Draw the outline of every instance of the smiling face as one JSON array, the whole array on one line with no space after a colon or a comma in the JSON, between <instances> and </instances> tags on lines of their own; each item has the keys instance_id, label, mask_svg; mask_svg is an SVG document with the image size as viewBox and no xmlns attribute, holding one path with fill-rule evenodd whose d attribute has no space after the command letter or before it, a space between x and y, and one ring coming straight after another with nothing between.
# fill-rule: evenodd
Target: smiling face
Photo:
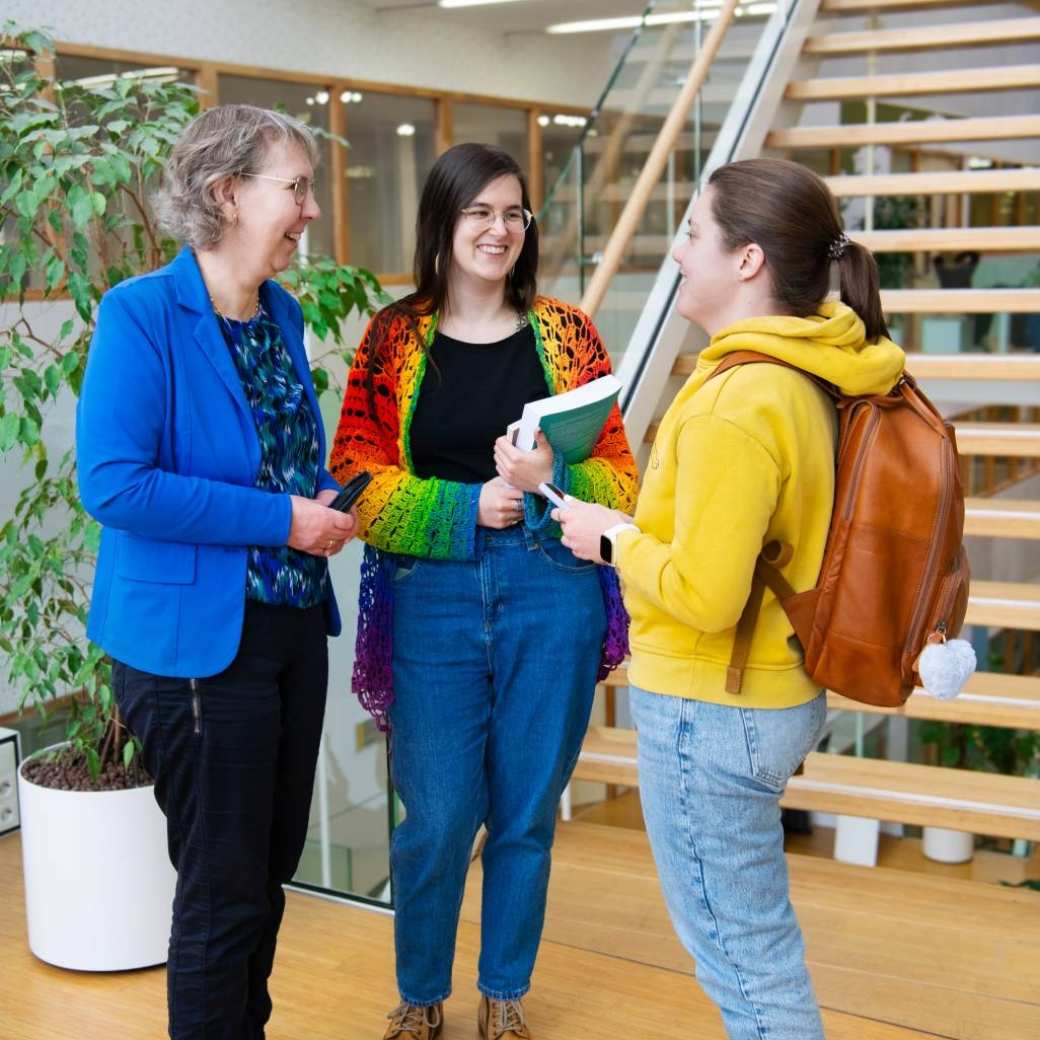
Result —
<instances>
[{"instance_id":1,"label":"smiling face","mask_svg":"<svg viewBox=\"0 0 1040 1040\"><path fill-rule=\"evenodd\" d=\"M241 177L234 182L233 191L237 221L228 229L228 237L233 240L236 252L256 273L258 281L272 277L289 266L298 247L300 236L309 222L320 216L320 210L311 189L301 205L295 201L293 189L288 183L263 178L276 177L287 181L303 176L313 182L313 168L303 149L295 142L277 141L270 145L263 167L256 172L264 176Z\"/></svg>"},{"instance_id":2,"label":"smiling face","mask_svg":"<svg viewBox=\"0 0 1040 1040\"><path fill-rule=\"evenodd\" d=\"M487 283L503 283L520 255L524 241L524 231L506 224L502 216L506 211L524 207L520 180L512 174L505 174L491 181L466 205L465 209L486 208L496 212L495 221L491 226L461 214L457 218L452 243L451 280L472 279Z\"/></svg>"},{"instance_id":3,"label":"smiling face","mask_svg":"<svg viewBox=\"0 0 1040 1040\"><path fill-rule=\"evenodd\" d=\"M673 252L673 257L680 266L682 277L676 304L677 311L684 317L700 326L710 335L728 323L735 300L742 292L747 280L745 249L728 250L712 211L713 189L709 186L697 199L692 210L687 239Z\"/></svg>"}]
</instances>

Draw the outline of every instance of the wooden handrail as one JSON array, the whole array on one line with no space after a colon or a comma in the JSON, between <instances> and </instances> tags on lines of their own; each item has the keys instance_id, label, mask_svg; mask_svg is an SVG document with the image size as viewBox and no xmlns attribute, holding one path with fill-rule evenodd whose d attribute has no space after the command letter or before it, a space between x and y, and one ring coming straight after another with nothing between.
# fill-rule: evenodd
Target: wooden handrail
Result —
<instances>
[{"instance_id":1,"label":"wooden handrail","mask_svg":"<svg viewBox=\"0 0 1040 1040\"><path fill-rule=\"evenodd\" d=\"M692 66L684 86L673 104L604 251L604 259L595 271L581 301L581 308L592 317L598 309L610 283L619 268L628 244L635 233L651 194L665 168L668 156L687 119L689 111L706 78L727 30L733 19L739 0L726 0Z\"/></svg>"}]
</instances>

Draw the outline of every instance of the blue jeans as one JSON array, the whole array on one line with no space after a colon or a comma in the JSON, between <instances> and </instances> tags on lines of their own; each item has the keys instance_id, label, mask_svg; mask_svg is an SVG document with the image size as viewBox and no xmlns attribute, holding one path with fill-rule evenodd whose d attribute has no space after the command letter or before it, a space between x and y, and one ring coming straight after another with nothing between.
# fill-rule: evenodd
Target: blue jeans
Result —
<instances>
[{"instance_id":1,"label":"blue jeans","mask_svg":"<svg viewBox=\"0 0 1040 1040\"><path fill-rule=\"evenodd\" d=\"M396 699L391 710L391 775L407 816L392 834L390 856L394 903L398 987L404 1002L431 1005L450 995L456 931L473 841L481 822L489 831L483 851L482 926L478 986L489 997L512 1000L527 992L542 931L557 803L575 764L589 719L606 619L596 567L577 560L558 540L540 540L521 526L500 531L478 528L475 561L433 561L402 557L394 579L393 675Z\"/></svg>"},{"instance_id":2,"label":"blue jeans","mask_svg":"<svg viewBox=\"0 0 1040 1040\"><path fill-rule=\"evenodd\" d=\"M679 938L696 961L696 975L706 993L719 1005L729 1040L823 1040L822 1024L805 963L804 942L790 901L779 802L789 777L819 740L827 712L824 694L803 705L786 709L743 709L658 694L631 687L631 708L638 732L638 764L644 817L668 910Z\"/></svg>"}]
</instances>

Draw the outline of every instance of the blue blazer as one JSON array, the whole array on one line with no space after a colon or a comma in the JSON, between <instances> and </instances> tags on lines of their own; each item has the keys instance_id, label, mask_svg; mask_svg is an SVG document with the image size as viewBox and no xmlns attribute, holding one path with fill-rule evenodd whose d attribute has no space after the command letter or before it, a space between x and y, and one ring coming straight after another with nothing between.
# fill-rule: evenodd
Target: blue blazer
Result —
<instances>
[{"instance_id":1,"label":"blue blazer","mask_svg":"<svg viewBox=\"0 0 1040 1040\"><path fill-rule=\"evenodd\" d=\"M87 634L109 654L134 668L165 676L194 678L214 675L229 665L238 650L243 623L248 545L284 545L292 521L290 495L255 488L262 456L254 423L234 362L220 330L193 252L186 248L165 268L118 284L102 298L77 410L76 445L80 492L84 507L103 525ZM261 300L279 327L318 424L321 459L325 458L324 431L304 349L302 313L295 299L269 280L260 287ZM341 620L331 588L325 608L327 632L338 636ZM322 467L318 490L339 486Z\"/></svg>"}]
</instances>

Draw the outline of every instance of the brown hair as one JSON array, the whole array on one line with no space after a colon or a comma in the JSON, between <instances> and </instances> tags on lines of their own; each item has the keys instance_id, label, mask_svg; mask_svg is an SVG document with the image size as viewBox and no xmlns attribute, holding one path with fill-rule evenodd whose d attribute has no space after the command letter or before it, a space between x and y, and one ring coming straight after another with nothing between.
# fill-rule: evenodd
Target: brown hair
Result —
<instances>
[{"instance_id":1,"label":"brown hair","mask_svg":"<svg viewBox=\"0 0 1040 1040\"><path fill-rule=\"evenodd\" d=\"M878 265L869 250L845 237L836 202L826 184L809 169L793 161L764 158L734 162L715 169L708 181L713 190L712 213L728 249L735 250L754 242L763 250L778 303L800 318L815 314L829 291L831 262L838 263L841 298L864 322L868 343L889 335L880 303Z\"/></svg>"}]
</instances>

